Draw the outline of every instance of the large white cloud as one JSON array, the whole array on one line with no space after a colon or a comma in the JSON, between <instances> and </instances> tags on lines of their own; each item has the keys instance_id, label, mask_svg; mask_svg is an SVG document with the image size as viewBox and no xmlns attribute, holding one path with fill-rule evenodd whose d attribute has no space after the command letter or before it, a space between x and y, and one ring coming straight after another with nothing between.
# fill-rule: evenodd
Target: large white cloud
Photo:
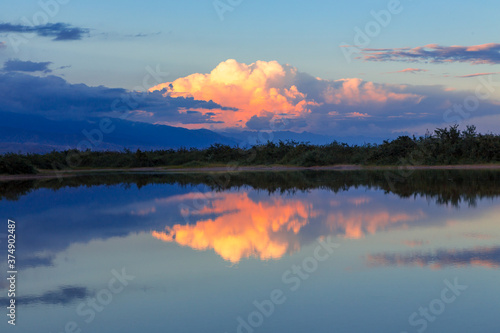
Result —
<instances>
[{"instance_id":1,"label":"large white cloud","mask_svg":"<svg viewBox=\"0 0 500 333\"><path fill-rule=\"evenodd\" d=\"M262 116L270 113L281 114L292 117L297 117L309 113L311 107L318 104L308 99L306 95L298 90L294 83L296 76L296 69L289 66L283 66L275 61L267 62L261 61L248 65L231 59L219 64L210 74L194 74L155 86L150 91L166 89L166 95L176 97L183 96L207 101L211 100L222 105L231 106L239 110L231 112L220 112L212 119L223 122L222 127L232 126L241 127L254 116Z\"/></svg>"},{"instance_id":2,"label":"large white cloud","mask_svg":"<svg viewBox=\"0 0 500 333\"><path fill-rule=\"evenodd\" d=\"M241 127L254 127L258 123L264 130L272 128L272 123L283 118L298 126L296 130L312 128L316 126L315 122L334 122L335 120L326 116L337 116L347 118L365 118L367 113L353 108L362 108L371 107L378 110L384 109L388 110L396 105L417 105L425 96L405 91L405 86L384 85L367 82L357 78L350 78L331 81L313 77L289 65L282 65L275 61L258 61L249 65L230 59L221 63L209 73L205 74L196 73L170 82L165 82L150 89L150 91L164 90L164 95L174 97L192 97L198 100L213 101L218 104L239 109L235 111L210 111L211 117L217 124L209 124L210 128ZM323 119L314 120L314 112L318 115L324 114ZM202 123L197 126L203 127Z\"/></svg>"},{"instance_id":3,"label":"large white cloud","mask_svg":"<svg viewBox=\"0 0 500 333\"><path fill-rule=\"evenodd\" d=\"M499 85L494 76L480 76L477 91L460 91L441 86L424 86L380 84L355 78L346 78L334 80L321 79L299 71L290 65L282 65L275 61L259 61L249 65L231 59L221 63L209 73L189 75L154 87L147 94L118 89L71 84L56 76L39 77L18 73L0 73L0 96L3 102L0 111L39 114L56 118L73 118L80 119L91 116L121 116L126 112L130 120L194 128L222 129L235 128L258 130L285 129L299 132L304 131L335 136L339 138L357 136L389 138L392 133L410 132L420 134L451 123L462 122L482 124L499 117L499 102L493 99L495 90ZM491 127L477 126L481 130L490 130Z\"/></svg>"}]
</instances>

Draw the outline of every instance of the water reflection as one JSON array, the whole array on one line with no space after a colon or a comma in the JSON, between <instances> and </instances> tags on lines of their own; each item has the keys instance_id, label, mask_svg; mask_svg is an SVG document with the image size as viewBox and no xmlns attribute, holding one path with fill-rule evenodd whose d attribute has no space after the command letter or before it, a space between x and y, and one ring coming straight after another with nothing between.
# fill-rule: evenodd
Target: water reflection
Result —
<instances>
[{"instance_id":1,"label":"water reflection","mask_svg":"<svg viewBox=\"0 0 500 333\"><path fill-rule=\"evenodd\" d=\"M358 239L378 231L410 227L412 223L423 219L427 216L420 207L409 207L405 209L392 205L390 200L373 191L364 192L363 195L352 194L342 195L329 195L327 191L319 190L287 196L281 196L276 194L259 196L248 190L241 190L237 192L224 192L204 194L196 193L156 200L156 203L169 204L176 203L184 218L193 223L178 223L172 226L167 226L165 231L153 231L152 236L167 242L173 242L199 250L213 249L223 258L234 263L239 262L242 258L255 257L263 260L280 258L287 253L299 250L303 244L320 237L331 235L345 238ZM192 200L204 200L204 204L195 209ZM157 210L156 205L149 210Z\"/></svg>"},{"instance_id":2,"label":"water reflection","mask_svg":"<svg viewBox=\"0 0 500 333\"><path fill-rule=\"evenodd\" d=\"M404 182L388 184L383 172L315 172L253 173L232 174L228 183L212 182L218 177L200 174L174 175L140 174L76 177L61 180L35 180L27 182L1 183L0 192L5 198L19 200L18 211L22 217L27 202L35 212L24 219L23 227L30 228L25 236L28 244L24 249L22 267L52 266L56 254L73 243L126 235L135 232L149 232L157 239L198 250L212 250L226 260L235 263L251 256L262 260L277 259L295 252L320 237L333 236L357 240L382 232L441 226L445 227L456 217L462 216L471 224L479 209L451 210L440 207L444 202L459 207L488 203L485 198L495 199L500 193L500 171L449 171L416 172ZM428 240L401 240L405 246L415 247L429 244ZM468 238L485 240L487 236L470 230ZM10 216L14 211L0 206L0 212ZM58 230L57 235L50 230Z\"/></svg>"},{"instance_id":3,"label":"water reflection","mask_svg":"<svg viewBox=\"0 0 500 333\"><path fill-rule=\"evenodd\" d=\"M55 290L51 290L44 293L40 295L29 295L25 296L17 297L16 301L18 305L31 305L36 304L59 305L67 305L84 299L91 296L91 292L86 287L72 286L61 286ZM2 297L0 300L0 304L8 304L9 300L7 297Z\"/></svg>"},{"instance_id":4,"label":"water reflection","mask_svg":"<svg viewBox=\"0 0 500 333\"><path fill-rule=\"evenodd\" d=\"M423 267L428 266L434 269L439 269L448 266L462 267L465 266L478 266L490 268L500 268L500 247L487 247L485 248L478 248L467 250L439 250L435 252L427 253L395 254L379 254L367 256L367 264L370 266L419 266Z\"/></svg>"},{"instance_id":5,"label":"water reflection","mask_svg":"<svg viewBox=\"0 0 500 333\"><path fill-rule=\"evenodd\" d=\"M198 250L213 249L223 258L232 262L238 262L242 258L254 256L264 260L281 258L285 253L299 249L299 242L296 236L304 225L308 223L310 218L315 215L311 203L305 203L295 199L285 199L278 197L273 197L265 201L258 201L250 199L247 192L241 193L220 193L213 197L208 204L200 209L184 212L200 219L193 225L188 225L177 224L172 227L168 227L166 232L153 231L152 236L167 242L176 242L181 245L188 246ZM216 218L204 218L209 215L216 215Z\"/></svg>"},{"instance_id":6,"label":"water reflection","mask_svg":"<svg viewBox=\"0 0 500 333\"><path fill-rule=\"evenodd\" d=\"M367 234L374 234L379 231L386 230L393 228L407 228L410 224L402 222L413 222L423 219L427 215L421 210L412 213L398 212L397 210L391 211L379 208L380 209L363 211L355 210L347 211L333 210L329 212L326 218L326 223L335 235L343 234L346 238L357 239L363 238Z\"/></svg>"},{"instance_id":7,"label":"water reflection","mask_svg":"<svg viewBox=\"0 0 500 333\"><path fill-rule=\"evenodd\" d=\"M402 198L424 197L437 203L459 207L465 203L469 206L475 206L478 200L500 197L500 172L496 170L414 170L410 172L402 171L403 177L396 171L351 171L347 172L323 171L271 172L245 172L229 174L212 174L194 173L180 174L170 173L166 174L144 173L94 174L57 179L44 179L9 181L0 181L0 200L17 200L37 189L47 189L58 190L69 188L119 185L126 189L136 186L138 188L154 184L187 186L200 185L205 185L214 191L219 191L249 187L258 190L265 190L271 193L291 193L314 189L328 189L336 193L346 191L350 188L364 187L377 189L396 194Z\"/></svg>"},{"instance_id":8,"label":"water reflection","mask_svg":"<svg viewBox=\"0 0 500 333\"><path fill-rule=\"evenodd\" d=\"M0 184L0 214L18 220L19 247L18 251L20 332L61 332L69 321L76 321L80 328L97 333L149 331L188 332L234 332L239 318L255 311L254 300L264 301L276 287L287 290L281 279L282 274L314 254L317 239L331 237L341 247L304 281L300 290L286 295L288 301L259 327L259 332L332 332L332 327L339 332L398 332L408 326L408 315L436 297L436 286L442 286L443 279L457 276L474 290L450 308L443 317L433 323L432 330L440 332L468 332L458 319L467 318L468 323L485 327L484 331L496 331L500 271L499 186L500 172L444 172L416 173L404 182L389 183L382 172L310 173L293 172L268 174L233 174L227 183L215 181L213 175L168 175L142 174L78 177L69 179ZM75 311L78 305L101 296L111 277L110 270L122 268L137 278L120 294L88 325ZM485 304L480 310L472 311L470 305ZM0 289L8 288L6 281L0 280ZM6 271L5 262L0 262L0 270ZM7 325L4 320L0 325L0 332ZM0 304L7 302L4 292Z\"/></svg>"}]
</instances>

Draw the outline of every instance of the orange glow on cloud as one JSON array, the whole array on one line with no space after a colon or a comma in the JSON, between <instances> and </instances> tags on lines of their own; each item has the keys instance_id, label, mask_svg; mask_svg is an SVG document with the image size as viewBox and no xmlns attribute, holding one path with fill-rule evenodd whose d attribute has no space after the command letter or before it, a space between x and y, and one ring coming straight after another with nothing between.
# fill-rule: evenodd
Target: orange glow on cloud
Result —
<instances>
[{"instance_id":1,"label":"orange glow on cloud","mask_svg":"<svg viewBox=\"0 0 500 333\"><path fill-rule=\"evenodd\" d=\"M195 215L216 214L216 218L198 221L195 225L175 225L164 232L153 231L152 235L156 238L168 242L173 242L199 250L213 249L223 258L234 263L238 262L243 258L254 256L264 260L280 258L288 252L299 249L300 245L296 237L302 227L308 223L310 217L314 215L311 204L305 204L297 200L288 200L276 198L268 202L256 202L250 199L246 193L226 193L214 200L211 204L191 214Z\"/></svg>"},{"instance_id":2,"label":"orange glow on cloud","mask_svg":"<svg viewBox=\"0 0 500 333\"><path fill-rule=\"evenodd\" d=\"M402 101L409 100L415 103L419 103L423 97L413 94L390 92L382 86L376 85L372 82L366 82L358 78L350 78L334 81L341 83L341 88L334 88L333 86L329 86L324 93L325 101L330 104L359 105L375 104L376 105L385 104L390 101Z\"/></svg>"},{"instance_id":3,"label":"orange glow on cloud","mask_svg":"<svg viewBox=\"0 0 500 333\"><path fill-rule=\"evenodd\" d=\"M486 268L495 269L500 267L500 263L491 261L478 259L474 259L469 263L473 266L482 267Z\"/></svg>"},{"instance_id":4,"label":"orange glow on cloud","mask_svg":"<svg viewBox=\"0 0 500 333\"><path fill-rule=\"evenodd\" d=\"M211 123L201 123L181 125L187 128L200 128L209 126L213 128L236 127L245 127L246 123L253 117L268 117L272 113L275 119L305 117L311 113L314 108L326 104L353 106L368 105L382 106L391 102L407 102L411 104L418 104L423 97L415 94L398 92L405 86L391 85L379 85L356 78L343 79L335 81L331 81L310 77L309 80L316 80L317 86L314 93L316 100L299 90L301 77L298 73L297 69L288 65L282 65L275 61L257 61L249 65L230 59L221 63L208 74L197 73L152 87L149 91L165 90L165 96L178 97L191 97L197 100L212 101L224 107L238 108L237 110L209 109L190 110L210 115ZM356 118L367 118L369 114L355 112L347 116ZM182 124L172 123L162 123L176 126Z\"/></svg>"},{"instance_id":5,"label":"orange glow on cloud","mask_svg":"<svg viewBox=\"0 0 500 333\"><path fill-rule=\"evenodd\" d=\"M425 217L425 214L421 211L415 214L399 213L393 214L387 211L353 211L348 213L340 212L341 211L328 214L326 223L329 225L332 231L337 231L344 230L344 238L359 239L364 237L366 233L373 234L378 231L387 229L390 225L402 222L408 222L417 220Z\"/></svg>"},{"instance_id":6,"label":"orange glow on cloud","mask_svg":"<svg viewBox=\"0 0 500 333\"><path fill-rule=\"evenodd\" d=\"M167 227L165 231L153 231L152 236L166 242L173 242L199 250L207 250L212 249L223 258L234 263L239 262L242 258L255 257L263 260L280 258L284 255L300 248L300 244L298 235L303 227L314 217L323 216L322 210L314 209L313 204L299 200L285 199L278 197L272 197L267 201L257 202L248 197L248 193L217 193L209 198L201 208L183 211L183 215L200 218L195 224L177 224L172 227ZM359 206L372 202L369 197L348 198L347 202L353 208L345 212L335 208L320 219L331 230L332 234L354 239L361 239L367 234L373 234L381 230L385 230L398 223L415 221L426 216L422 211L411 214L405 213L392 213L384 209L372 210L366 210ZM201 199L202 193L193 193L157 200L158 203L180 203L186 200L194 200ZM338 207L342 204L337 201L332 201L330 207Z\"/></svg>"},{"instance_id":7,"label":"orange glow on cloud","mask_svg":"<svg viewBox=\"0 0 500 333\"><path fill-rule=\"evenodd\" d=\"M366 113L352 112L346 114L346 117L353 118L367 118L372 117Z\"/></svg>"},{"instance_id":8,"label":"orange glow on cloud","mask_svg":"<svg viewBox=\"0 0 500 333\"><path fill-rule=\"evenodd\" d=\"M494 49L492 48L498 47L498 44L494 43L485 43L487 44L476 45L467 47L466 50L466 51L470 51L475 52L487 50Z\"/></svg>"},{"instance_id":9,"label":"orange glow on cloud","mask_svg":"<svg viewBox=\"0 0 500 333\"><path fill-rule=\"evenodd\" d=\"M207 101L211 100L224 106L239 108L239 111L223 111L205 110L205 112L216 112L215 121L224 121L224 126L241 126L253 116L261 116L269 112L291 116L298 116L310 112L309 107L318 103L306 100L306 95L298 91L295 85L286 84L296 75L296 70L284 67L275 61L258 61L250 65L239 63L233 58L221 63L209 74L194 74L169 82L163 83L151 88L150 91L167 89L167 95L174 97L184 96Z\"/></svg>"}]
</instances>

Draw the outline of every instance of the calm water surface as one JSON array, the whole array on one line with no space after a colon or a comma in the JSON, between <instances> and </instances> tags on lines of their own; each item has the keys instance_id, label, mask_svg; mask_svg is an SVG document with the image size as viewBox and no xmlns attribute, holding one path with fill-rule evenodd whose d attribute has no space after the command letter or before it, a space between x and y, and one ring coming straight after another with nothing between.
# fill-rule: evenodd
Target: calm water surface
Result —
<instances>
[{"instance_id":1,"label":"calm water surface","mask_svg":"<svg viewBox=\"0 0 500 333\"><path fill-rule=\"evenodd\" d=\"M0 331L35 332L396 332L500 332L500 173L496 172L420 172L397 178L385 174L322 172L213 176L207 175L187 176L131 175L115 177L80 177L76 179L1 183L0 215L5 221L0 246L6 254L7 217L16 221L18 279L16 328L7 325L7 279L0 280L2 308ZM3 277L7 272L6 257L0 263Z\"/></svg>"}]
</instances>

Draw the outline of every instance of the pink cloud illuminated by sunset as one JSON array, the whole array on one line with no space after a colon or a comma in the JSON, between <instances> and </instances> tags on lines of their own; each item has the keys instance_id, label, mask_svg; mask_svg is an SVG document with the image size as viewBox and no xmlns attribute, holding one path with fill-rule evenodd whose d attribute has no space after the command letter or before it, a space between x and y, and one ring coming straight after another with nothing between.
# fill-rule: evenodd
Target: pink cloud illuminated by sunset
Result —
<instances>
[{"instance_id":1,"label":"pink cloud illuminated by sunset","mask_svg":"<svg viewBox=\"0 0 500 333\"><path fill-rule=\"evenodd\" d=\"M175 97L193 97L199 100L213 101L219 104L239 109L235 112L219 112L213 119L217 121L223 121L225 126L237 126L248 121L252 116L261 116L267 112L271 112L293 117L299 116L310 112L310 107L318 104L307 99L305 94L299 91L292 82L297 70L288 66L284 67L275 61L258 61L249 65L240 63L233 59L220 63L210 74L194 74L169 82L163 83L151 88L150 91L166 89L166 94Z\"/></svg>"},{"instance_id":2,"label":"pink cloud illuminated by sunset","mask_svg":"<svg viewBox=\"0 0 500 333\"><path fill-rule=\"evenodd\" d=\"M421 72L428 72L428 70L416 68L408 68L394 72L388 72L391 73L408 73L415 74Z\"/></svg>"},{"instance_id":3,"label":"pink cloud illuminated by sunset","mask_svg":"<svg viewBox=\"0 0 500 333\"><path fill-rule=\"evenodd\" d=\"M187 109L178 111L184 113L196 111L210 118L212 128L238 127L243 128L251 121L255 123L257 119L308 119L317 109L328 105L345 107L360 106L366 107L373 106L380 108L392 103L406 103L412 106L417 104L424 98L417 94L405 92L406 86L377 84L357 78L348 78L337 80L325 80L302 73L290 65L282 65L275 61L257 61L249 65L230 59L221 63L208 74L197 73L152 87L149 91L162 91L165 96L193 98L197 100L212 101L229 109ZM367 118L372 116L366 112L344 112L334 111L345 118ZM185 125L190 129L206 127L205 123ZM337 115L331 111L328 115Z\"/></svg>"},{"instance_id":4,"label":"pink cloud illuminated by sunset","mask_svg":"<svg viewBox=\"0 0 500 333\"><path fill-rule=\"evenodd\" d=\"M392 61L415 62L446 63L458 62L476 64L500 64L500 44L496 43L488 43L486 44L467 46L461 46L457 45L449 46L443 46L436 44L429 44L413 48L407 48L363 49L363 59L367 61Z\"/></svg>"},{"instance_id":5,"label":"pink cloud illuminated by sunset","mask_svg":"<svg viewBox=\"0 0 500 333\"><path fill-rule=\"evenodd\" d=\"M309 218L314 215L311 204L303 203L298 200L286 200L278 197L269 202L257 202L248 197L248 193L225 193L219 195L211 204L189 214L202 216L213 215L218 217L203 219L192 225L184 225L178 224L168 228L164 231L153 231L151 236L166 242L173 242L199 250L212 249L224 259L234 263L239 262L242 258L255 257L263 260L280 258L288 252L296 250L301 247L296 236L302 228L309 222Z\"/></svg>"},{"instance_id":6,"label":"pink cloud illuminated by sunset","mask_svg":"<svg viewBox=\"0 0 500 333\"><path fill-rule=\"evenodd\" d=\"M489 72L485 73L477 73L465 75L457 76L457 78L469 78L481 76L495 75L500 73L500 72Z\"/></svg>"}]
</instances>

